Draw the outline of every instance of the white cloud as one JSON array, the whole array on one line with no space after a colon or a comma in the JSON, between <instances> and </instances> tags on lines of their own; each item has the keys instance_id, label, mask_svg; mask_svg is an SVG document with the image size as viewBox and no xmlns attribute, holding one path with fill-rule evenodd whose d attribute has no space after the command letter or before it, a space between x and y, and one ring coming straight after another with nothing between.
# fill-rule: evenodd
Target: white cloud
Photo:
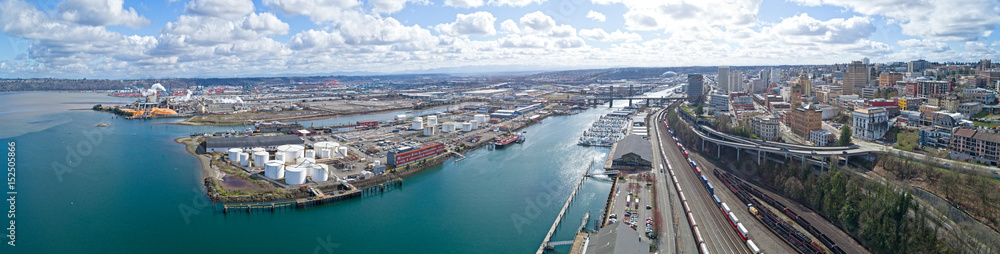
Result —
<instances>
[{"instance_id":1,"label":"white cloud","mask_svg":"<svg viewBox=\"0 0 1000 254\"><path fill-rule=\"evenodd\" d=\"M622 32L621 30L617 30L609 34L604 30L600 28L593 29L582 29L578 32L580 36L586 39L600 41L614 41L637 42L642 41L642 38L639 34L626 32Z\"/></svg>"},{"instance_id":2,"label":"white cloud","mask_svg":"<svg viewBox=\"0 0 1000 254\"><path fill-rule=\"evenodd\" d=\"M893 0L793 0L807 6L825 5L838 6L865 15L879 15L889 18L891 23L898 23L901 28L903 34L929 39L948 41L967 41L988 36L1000 23L1000 2L993 0L931 0L902 2Z\"/></svg>"},{"instance_id":3,"label":"white cloud","mask_svg":"<svg viewBox=\"0 0 1000 254\"><path fill-rule=\"evenodd\" d=\"M590 0L596 4L622 4L628 9L623 15L627 29L640 31L661 30L668 33L679 32L714 33L714 31L723 30L739 27L748 27L757 24L757 13L762 0L745 0L741 1L719 0L688 0L666 1L631 0Z\"/></svg>"},{"instance_id":4,"label":"white cloud","mask_svg":"<svg viewBox=\"0 0 1000 254\"><path fill-rule=\"evenodd\" d=\"M862 17L852 17L847 19L839 18L821 21L811 17L804 13L783 20L779 23L767 29L773 35L783 38L788 42L793 43L825 43L844 44L853 43L870 36L876 29L872 23L870 18Z\"/></svg>"},{"instance_id":5,"label":"white cloud","mask_svg":"<svg viewBox=\"0 0 1000 254\"><path fill-rule=\"evenodd\" d=\"M512 34L517 34L521 33L521 30L513 20L507 19L501 23L501 30L503 33Z\"/></svg>"},{"instance_id":6,"label":"white cloud","mask_svg":"<svg viewBox=\"0 0 1000 254\"><path fill-rule=\"evenodd\" d=\"M544 2L547 0L489 0L490 5L503 6L522 7L533 3L537 3L539 4Z\"/></svg>"},{"instance_id":7,"label":"white cloud","mask_svg":"<svg viewBox=\"0 0 1000 254\"><path fill-rule=\"evenodd\" d=\"M906 40L899 41L896 43L900 46L910 48L915 48L932 53L936 53L943 52L951 50L951 47L947 44L942 42L929 40L913 39L908 39Z\"/></svg>"},{"instance_id":8,"label":"white cloud","mask_svg":"<svg viewBox=\"0 0 1000 254\"><path fill-rule=\"evenodd\" d=\"M59 17L67 21L85 25L96 26L117 25L135 28L151 24L149 20L141 16L132 8L124 9L123 6L124 0L68 0L59 4L58 3Z\"/></svg>"},{"instance_id":9,"label":"white cloud","mask_svg":"<svg viewBox=\"0 0 1000 254\"><path fill-rule=\"evenodd\" d=\"M457 14L456 21L452 23L440 24L435 27L440 33L452 36L470 35L474 34L483 35L493 35L497 33L494 25L496 18L491 13L481 11L469 14Z\"/></svg>"},{"instance_id":10,"label":"white cloud","mask_svg":"<svg viewBox=\"0 0 1000 254\"><path fill-rule=\"evenodd\" d=\"M252 1L248 0L193 0L185 5L185 12L189 14L196 15L229 19L237 18L252 13L254 9L254 5Z\"/></svg>"},{"instance_id":11,"label":"white cloud","mask_svg":"<svg viewBox=\"0 0 1000 254\"><path fill-rule=\"evenodd\" d=\"M593 11L595 10L590 10L586 16L588 18L593 19L593 20L602 22L606 21L606 16L603 14L599 12Z\"/></svg>"},{"instance_id":12,"label":"white cloud","mask_svg":"<svg viewBox=\"0 0 1000 254\"><path fill-rule=\"evenodd\" d=\"M280 12L290 15L302 15L310 17L312 21L317 22L334 20L343 15L344 10L360 6L362 4L356 0L262 0L265 5L276 7Z\"/></svg>"},{"instance_id":13,"label":"white cloud","mask_svg":"<svg viewBox=\"0 0 1000 254\"><path fill-rule=\"evenodd\" d=\"M426 0L370 0L370 4L374 5L373 12L380 13L393 13L399 11L403 9L407 3L427 3Z\"/></svg>"},{"instance_id":14,"label":"white cloud","mask_svg":"<svg viewBox=\"0 0 1000 254\"><path fill-rule=\"evenodd\" d=\"M478 7L484 5L484 4L483 0L445 0L444 3L445 6L451 6L465 8L473 8Z\"/></svg>"},{"instance_id":15,"label":"white cloud","mask_svg":"<svg viewBox=\"0 0 1000 254\"><path fill-rule=\"evenodd\" d=\"M549 34L556 26L555 21L550 16L546 15L540 11L529 13L520 18L520 24L524 27L524 31L528 33Z\"/></svg>"},{"instance_id":16,"label":"white cloud","mask_svg":"<svg viewBox=\"0 0 1000 254\"><path fill-rule=\"evenodd\" d=\"M513 48L543 48L547 46L550 41L537 36L531 35L526 36L514 35L510 35L506 37L499 40L502 47Z\"/></svg>"}]
</instances>

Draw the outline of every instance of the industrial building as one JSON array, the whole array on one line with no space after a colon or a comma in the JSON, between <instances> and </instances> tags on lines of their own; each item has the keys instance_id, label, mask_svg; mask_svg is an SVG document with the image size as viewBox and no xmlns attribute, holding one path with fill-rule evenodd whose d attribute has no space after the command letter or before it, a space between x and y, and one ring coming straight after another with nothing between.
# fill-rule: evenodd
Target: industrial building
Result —
<instances>
[{"instance_id":1,"label":"industrial building","mask_svg":"<svg viewBox=\"0 0 1000 254\"><path fill-rule=\"evenodd\" d=\"M590 236L589 242L587 248L587 253L606 254L630 254L649 253L649 244L643 241L638 232L627 225L623 222L617 222L600 229L597 233Z\"/></svg>"},{"instance_id":2,"label":"industrial building","mask_svg":"<svg viewBox=\"0 0 1000 254\"><path fill-rule=\"evenodd\" d=\"M610 169L639 171L637 170L650 170L653 157L650 142L638 135L633 134L625 137L615 143L612 149L613 153L611 156L612 161Z\"/></svg>"},{"instance_id":3,"label":"industrial building","mask_svg":"<svg viewBox=\"0 0 1000 254\"><path fill-rule=\"evenodd\" d=\"M386 156L387 163L386 164L393 167L399 167L437 155L445 152L444 144L436 142L432 142L415 149L406 147L398 149L395 151L388 152Z\"/></svg>"},{"instance_id":4,"label":"industrial building","mask_svg":"<svg viewBox=\"0 0 1000 254\"><path fill-rule=\"evenodd\" d=\"M280 135L278 136L256 136L234 137L208 138L200 144L202 151L209 152L227 152L232 148L238 148L246 150L256 147L260 147L270 149L283 145L301 145L305 143L301 138L295 135Z\"/></svg>"}]
</instances>

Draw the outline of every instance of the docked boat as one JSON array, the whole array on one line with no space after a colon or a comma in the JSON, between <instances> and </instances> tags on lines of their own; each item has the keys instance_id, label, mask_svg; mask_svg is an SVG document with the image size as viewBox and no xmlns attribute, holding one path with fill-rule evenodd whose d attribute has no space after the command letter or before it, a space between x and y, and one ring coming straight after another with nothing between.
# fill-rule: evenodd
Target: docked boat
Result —
<instances>
[{"instance_id":1,"label":"docked boat","mask_svg":"<svg viewBox=\"0 0 1000 254\"><path fill-rule=\"evenodd\" d=\"M504 148L507 146L512 143L523 143L524 139L524 135L518 135L514 134L516 135L502 137L502 138L494 142L494 147L500 149L500 148Z\"/></svg>"},{"instance_id":2,"label":"docked boat","mask_svg":"<svg viewBox=\"0 0 1000 254\"><path fill-rule=\"evenodd\" d=\"M589 146L610 146L615 142L625 137L628 126L631 125L631 116L636 112L633 110L619 110L608 114L595 121L589 129L585 131L578 141L578 145Z\"/></svg>"}]
</instances>

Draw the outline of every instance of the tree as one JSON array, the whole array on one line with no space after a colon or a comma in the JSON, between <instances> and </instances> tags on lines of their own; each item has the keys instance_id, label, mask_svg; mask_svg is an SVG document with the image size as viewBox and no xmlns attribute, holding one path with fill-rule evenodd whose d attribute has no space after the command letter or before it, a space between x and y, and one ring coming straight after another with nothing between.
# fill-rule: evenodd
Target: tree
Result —
<instances>
[{"instance_id":1,"label":"tree","mask_svg":"<svg viewBox=\"0 0 1000 254\"><path fill-rule=\"evenodd\" d=\"M695 110L696 117L699 117L703 115L704 111L704 107L703 102L702 103L699 99L698 104Z\"/></svg>"},{"instance_id":2,"label":"tree","mask_svg":"<svg viewBox=\"0 0 1000 254\"><path fill-rule=\"evenodd\" d=\"M851 139L852 133L851 127L846 125L842 127L842 128L840 136L837 142L836 141L837 146L846 146L851 145L852 141Z\"/></svg>"},{"instance_id":3,"label":"tree","mask_svg":"<svg viewBox=\"0 0 1000 254\"><path fill-rule=\"evenodd\" d=\"M97 104L91 108L93 109L91 110L101 110L103 109L101 104Z\"/></svg>"}]
</instances>

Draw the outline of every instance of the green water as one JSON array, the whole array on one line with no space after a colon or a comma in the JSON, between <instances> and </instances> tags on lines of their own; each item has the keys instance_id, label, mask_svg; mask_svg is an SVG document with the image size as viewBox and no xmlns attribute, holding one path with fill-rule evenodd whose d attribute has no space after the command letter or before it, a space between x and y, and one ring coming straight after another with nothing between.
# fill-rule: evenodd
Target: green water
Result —
<instances>
[{"instance_id":1,"label":"green water","mask_svg":"<svg viewBox=\"0 0 1000 254\"><path fill-rule=\"evenodd\" d=\"M172 140L193 132L224 131L233 127L203 127L162 125L170 119L139 121L112 119L110 114L100 112L55 110L30 113L28 119L51 119L52 125L13 131L1 130L4 144L11 141L17 142L16 247L0 246L0 253L313 253L525 253L535 251L579 178L595 159L601 164L609 149L576 146L576 139L592 121L612 109L599 107L577 115L547 118L544 122L525 129L528 138L525 143L494 151L482 149L465 154L468 158L459 162L449 161L405 179L402 189L376 196L312 208L269 213L225 215L215 212L204 194L197 160ZM553 240L570 240L585 212L599 217L610 186L606 179L587 179ZM47 102L74 101L113 101L102 95L41 93ZM41 95L0 93L0 117L3 122L24 120L9 118L6 112L15 97ZM328 119L323 122L349 122L360 117L349 119ZM99 122L112 123L108 128L92 127ZM556 250L568 253L567 246ZM397 111L384 114L393 117Z\"/></svg>"}]
</instances>

